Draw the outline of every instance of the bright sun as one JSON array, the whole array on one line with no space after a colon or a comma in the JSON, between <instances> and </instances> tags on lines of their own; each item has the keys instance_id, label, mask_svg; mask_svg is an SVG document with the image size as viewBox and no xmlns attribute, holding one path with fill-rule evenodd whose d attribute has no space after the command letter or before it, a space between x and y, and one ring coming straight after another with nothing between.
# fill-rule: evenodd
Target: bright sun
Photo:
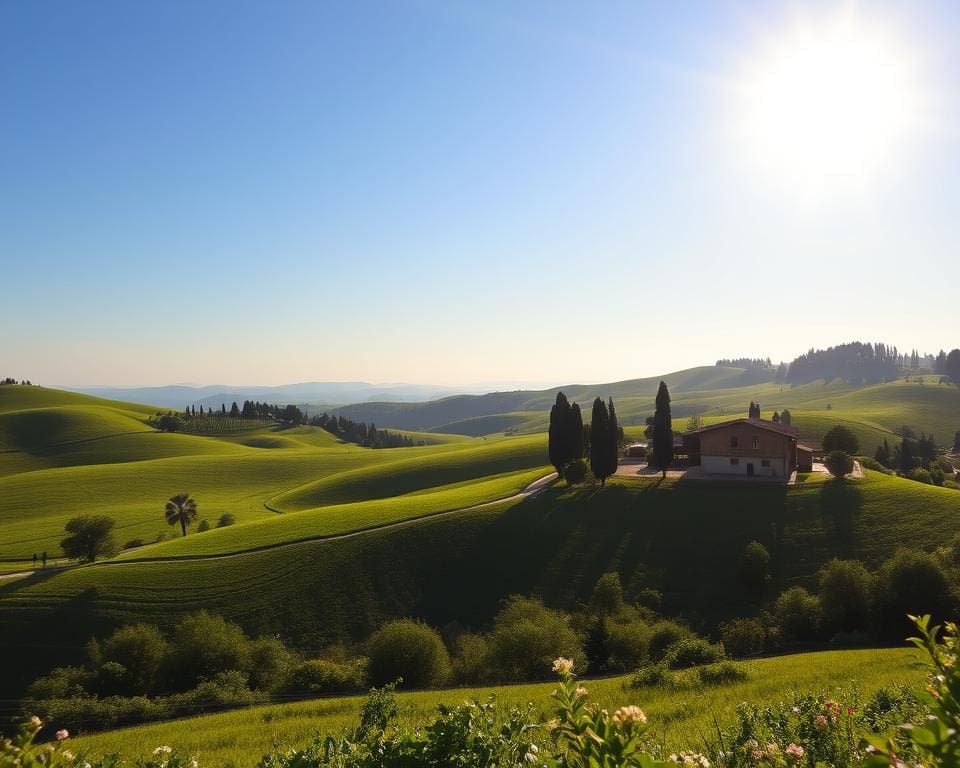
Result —
<instances>
[{"instance_id":1,"label":"bright sun","mask_svg":"<svg viewBox=\"0 0 960 768\"><path fill-rule=\"evenodd\" d=\"M869 187L890 171L899 151L919 124L921 105L919 82L910 57L897 37L848 13L824 23L798 22L785 34L777 37L745 64L738 88L744 99L739 103L740 132L748 147L748 153L772 179L805 197L821 197L835 192L856 191Z\"/></svg>"}]
</instances>

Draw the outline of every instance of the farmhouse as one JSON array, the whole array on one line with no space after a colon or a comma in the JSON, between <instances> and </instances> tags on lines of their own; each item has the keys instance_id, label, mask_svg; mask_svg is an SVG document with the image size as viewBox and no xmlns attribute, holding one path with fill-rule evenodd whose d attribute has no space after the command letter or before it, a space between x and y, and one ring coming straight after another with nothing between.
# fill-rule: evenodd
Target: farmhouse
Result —
<instances>
[{"instance_id":1,"label":"farmhouse","mask_svg":"<svg viewBox=\"0 0 960 768\"><path fill-rule=\"evenodd\" d=\"M728 474L789 479L794 471L811 471L813 454L811 449L798 443L799 431L794 427L758 418L741 418L709 426L682 435L683 451L691 465L700 465L703 472L710 474Z\"/></svg>"}]
</instances>

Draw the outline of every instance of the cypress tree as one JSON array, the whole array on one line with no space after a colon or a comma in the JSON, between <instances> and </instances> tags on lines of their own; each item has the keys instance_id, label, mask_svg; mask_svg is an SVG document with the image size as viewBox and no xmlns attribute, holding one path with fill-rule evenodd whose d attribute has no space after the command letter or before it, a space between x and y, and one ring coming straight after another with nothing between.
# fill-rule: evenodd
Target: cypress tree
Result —
<instances>
[{"instance_id":1,"label":"cypress tree","mask_svg":"<svg viewBox=\"0 0 960 768\"><path fill-rule=\"evenodd\" d=\"M575 461L583 458L584 454L584 429L581 410L579 404L575 402L571 405L567 439L568 439L571 447L570 456L570 460Z\"/></svg>"},{"instance_id":2,"label":"cypress tree","mask_svg":"<svg viewBox=\"0 0 960 768\"><path fill-rule=\"evenodd\" d=\"M661 471L664 478L673 457L673 434L669 392L665 382L661 380L656 398L656 404L653 429L653 464Z\"/></svg>"},{"instance_id":3,"label":"cypress tree","mask_svg":"<svg viewBox=\"0 0 960 768\"><path fill-rule=\"evenodd\" d=\"M570 434L571 410L568 400L562 392L558 392L555 403L551 408L548 435L548 447L549 461L553 465L559 476L563 477L563 468L570 461L572 449Z\"/></svg>"},{"instance_id":4,"label":"cypress tree","mask_svg":"<svg viewBox=\"0 0 960 768\"><path fill-rule=\"evenodd\" d=\"M609 417L606 405L601 398L597 397L593 403L591 425L590 463L593 474L601 481L601 485L605 486L605 481L609 474Z\"/></svg>"},{"instance_id":5,"label":"cypress tree","mask_svg":"<svg viewBox=\"0 0 960 768\"><path fill-rule=\"evenodd\" d=\"M610 396L608 406L608 475L615 474L619 464L620 444L620 429L612 397Z\"/></svg>"}]
</instances>

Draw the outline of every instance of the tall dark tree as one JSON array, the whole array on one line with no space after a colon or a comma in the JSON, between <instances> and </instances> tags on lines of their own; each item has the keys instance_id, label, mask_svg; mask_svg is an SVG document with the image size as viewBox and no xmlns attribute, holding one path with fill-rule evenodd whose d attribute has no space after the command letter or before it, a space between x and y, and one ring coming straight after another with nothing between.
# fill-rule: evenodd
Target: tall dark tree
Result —
<instances>
[{"instance_id":1,"label":"tall dark tree","mask_svg":"<svg viewBox=\"0 0 960 768\"><path fill-rule=\"evenodd\" d=\"M609 445L608 466L610 475L615 474L619 464L620 448L622 437L622 431L619 425L612 396L608 402L608 439Z\"/></svg>"},{"instance_id":2,"label":"tall dark tree","mask_svg":"<svg viewBox=\"0 0 960 768\"><path fill-rule=\"evenodd\" d=\"M584 457L584 427L582 417L581 409L578 403L574 402L570 409L570 416L568 428L569 432L568 437L571 448L571 452L570 460L575 461Z\"/></svg>"},{"instance_id":3,"label":"tall dark tree","mask_svg":"<svg viewBox=\"0 0 960 768\"><path fill-rule=\"evenodd\" d=\"M947 355L945 363L945 374L951 378L951 380L960 387L960 349L954 349Z\"/></svg>"},{"instance_id":4,"label":"tall dark tree","mask_svg":"<svg viewBox=\"0 0 960 768\"><path fill-rule=\"evenodd\" d=\"M116 553L117 549L112 534L115 523L113 519L103 516L85 514L69 520L65 527L68 536L61 541L61 547L68 558L77 559L84 562L93 562L99 557L110 557ZM45 567L47 557L45 551L42 556Z\"/></svg>"},{"instance_id":5,"label":"tall dark tree","mask_svg":"<svg viewBox=\"0 0 960 768\"><path fill-rule=\"evenodd\" d=\"M164 513L168 524L173 525L180 524L183 536L186 536L186 528L197 518L197 504L188 494L182 493L172 497L166 502Z\"/></svg>"},{"instance_id":6,"label":"tall dark tree","mask_svg":"<svg viewBox=\"0 0 960 768\"><path fill-rule=\"evenodd\" d=\"M780 416L780 422L782 425L791 426L792 417L789 410L784 409Z\"/></svg>"},{"instance_id":7,"label":"tall dark tree","mask_svg":"<svg viewBox=\"0 0 960 768\"><path fill-rule=\"evenodd\" d=\"M661 380L656 398L656 405L654 417L652 446L653 450L652 464L661 471L664 479L668 468L673 458L673 437L671 407L671 399L666 383Z\"/></svg>"},{"instance_id":8,"label":"tall dark tree","mask_svg":"<svg viewBox=\"0 0 960 768\"><path fill-rule=\"evenodd\" d=\"M609 416L607 407L601 398L597 397L594 401L592 410L591 427L590 462L593 475L601 480L601 486L605 485L606 478L612 473L609 468L610 462L609 457L610 449L609 426Z\"/></svg>"},{"instance_id":9,"label":"tall dark tree","mask_svg":"<svg viewBox=\"0 0 960 768\"><path fill-rule=\"evenodd\" d=\"M571 408L566 397L562 392L558 392L555 402L551 409L548 433L548 445L549 461L562 478L564 466L570 461L573 448L570 436Z\"/></svg>"}]
</instances>

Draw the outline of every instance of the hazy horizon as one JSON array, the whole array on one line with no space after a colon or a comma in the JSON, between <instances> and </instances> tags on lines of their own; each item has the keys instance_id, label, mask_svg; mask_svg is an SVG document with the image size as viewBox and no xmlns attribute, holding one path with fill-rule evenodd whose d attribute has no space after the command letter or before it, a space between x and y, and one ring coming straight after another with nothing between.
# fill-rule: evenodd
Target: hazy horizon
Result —
<instances>
[{"instance_id":1,"label":"hazy horizon","mask_svg":"<svg viewBox=\"0 0 960 768\"><path fill-rule=\"evenodd\" d=\"M952 324L960 172L959 5L948 2L635 4L404 2L392 5L126 3L109 0L90 5L55 1L0 6L0 84L5 95L0 190L0 252L5 276L5 332L0 335L0 375L70 386L159 386L168 381L224 382L387 381L457 387L495 382L603 382L645 377L742 356L789 360L806 350L859 339L933 352L958 346Z\"/></svg>"}]
</instances>

